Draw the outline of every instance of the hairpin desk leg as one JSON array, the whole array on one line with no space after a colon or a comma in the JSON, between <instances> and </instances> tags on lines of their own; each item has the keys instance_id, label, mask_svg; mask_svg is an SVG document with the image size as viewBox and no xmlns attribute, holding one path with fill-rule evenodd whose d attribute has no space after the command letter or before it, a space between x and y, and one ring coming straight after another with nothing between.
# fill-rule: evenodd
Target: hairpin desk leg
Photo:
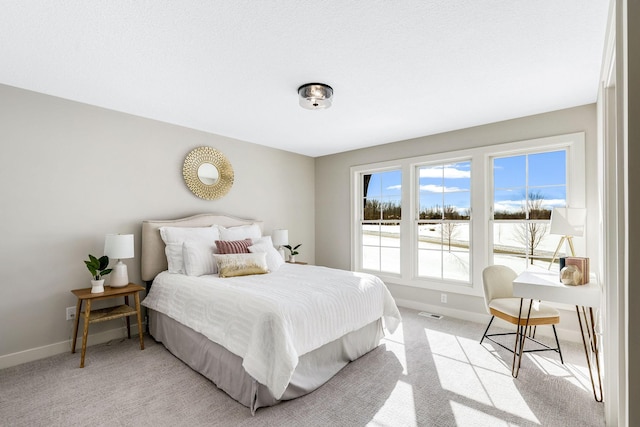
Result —
<instances>
[{"instance_id":1,"label":"hairpin desk leg","mask_svg":"<svg viewBox=\"0 0 640 427\"><path fill-rule=\"evenodd\" d=\"M602 378L600 369L598 345L593 312L593 307L588 307L589 315L587 316L586 308L582 306L582 317L580 311L580 307L576 305L576 309L586 358L592 387L596 402L603 402ZM592 358L595 366L592 366ZM595 369L595 380L594 377L594 367Z\"/></svg>"}]
</instances>

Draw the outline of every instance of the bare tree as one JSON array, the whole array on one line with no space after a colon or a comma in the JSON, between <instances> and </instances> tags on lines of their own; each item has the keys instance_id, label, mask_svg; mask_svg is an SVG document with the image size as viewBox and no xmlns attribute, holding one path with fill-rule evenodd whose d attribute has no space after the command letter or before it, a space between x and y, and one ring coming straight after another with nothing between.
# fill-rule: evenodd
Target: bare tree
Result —
<instances>
[{"instance_id":1,"label":"bare tree","mask_svg":"<svg viewBox=\"0 0 640 427\"><path fill-rule=\"evenodd\" d=\"M451 252L451 242L457 233L459 223L451 222L443 222L441 225L441 231L442 239L447 241L448 247L448 251ZM444 206L443 219L459 219L461 216L454 206L446 205Z\"/></svg>"},{"instance_id":2,"label":"bare tree","mask_svg":"<svg viewBox=\"0 0 640 427\"><path fill-rule=\"evenodd\" d=\"M550 210L543 208L544 196L540 191L530 193L523 203L522 209L525 214L526 221L516 228L516 237L525 247L530 259L530 264L533 264L533 258L535 249L541 242L545 236L548 228L548 224L534 221L540 219L550 219Z\"/></svg>"}]
</instances>

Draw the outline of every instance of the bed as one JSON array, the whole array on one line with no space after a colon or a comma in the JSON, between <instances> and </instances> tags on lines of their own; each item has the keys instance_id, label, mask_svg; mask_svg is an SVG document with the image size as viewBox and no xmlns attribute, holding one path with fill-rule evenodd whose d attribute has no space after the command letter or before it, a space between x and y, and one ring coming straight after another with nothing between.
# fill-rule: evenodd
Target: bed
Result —
<instances>
[{"instance_id":1,"label":"bed","mask_svg":"<svg viewBox=\"0 0 640 427\"><path fill-rule=\"evenodd\" d=\"M273 246L269 249L270 236L262 236L262 222L214 214L202 214L175 220L142 222L141 278L147 283L147 295L141 304L147 308L148 330L152 337L189 366L209 379L230 396L255 413L257 409L302 396L318 388L349 363L377 347L385 332L394 332L401 320L397 306L383 282L376 276L317 266L292 264L269 258ZM187 257L193 247L210 249L201 257L210 262L216 249L211 242L205 243L214 232L223 243L239 243L246 233L254 233L246 239L252 254L245 257L269 261L266 274L249 274L223 278L222 268L215 274ZM198 246L191 240L190 231L206 237ZM184 240L169 240L166 233L177 230ZM172 251L183 254L182 264L172 257ZM215 255L221 268L220 259L239 255Z\"/></svg>"}]
</instances>

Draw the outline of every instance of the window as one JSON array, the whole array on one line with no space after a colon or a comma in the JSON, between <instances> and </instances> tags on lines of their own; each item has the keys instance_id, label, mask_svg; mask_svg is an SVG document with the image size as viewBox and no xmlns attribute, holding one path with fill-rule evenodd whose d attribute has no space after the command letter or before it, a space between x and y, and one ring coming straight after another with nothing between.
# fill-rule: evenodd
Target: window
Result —
<instances>
[{"instance_id":1,"label":"window","mask_svg":"<svg viewBox=\"0 0 640 427\"><path fill-rule=\"evenodd\" d=\"M362 194L360 235L362 244L361 268L367 270L400 274L400 222L402 218L401 187L402 173L398 170L361 174L362 184Z\"/></svg>"},{"instance_id":2,"label":"window","mask_svg":"<svg viewBox=\"0 0 640 427\"><path fill-rule=\"evenodd\" d=\"M492 252L494 264L506 265L517 271L522 271L529 265L548 266L559 239L549 234L549 226L552 209L556 207L564 207L567 203L567 182L566 150L550 151L492 158L493 184Z\"/></svg>"},{"instance_id":3,"label":"window","mask_svg":"<svg viewBox=\"0 0 640 427\"><path fill-rule=\"evenodd\" d=\"M471 161L465 161L449 164L440 164L417 167L418 191L417 251L418 261L417 277L427 277L446 280L447 279L470 282L470 227L471 197L470 193Z\"/></svg>"},{"instance_id":4,"label":"window","mask_svg":"<svg viewBox=\"0 0 640 427\"><path fill-rule=\"evenodd\" d=\"M435 154L351 167L352 219L352 268L357 271L373 272L388 283L473 295L482 295L482 270L489 264L509 265L519 272L534 264L547 268L561 237L549 234L550 215L553 207L585 207L585 173L584 132ZM574 239L577 253L585 253L585 239Z\"/></svg>"}]
</instances>

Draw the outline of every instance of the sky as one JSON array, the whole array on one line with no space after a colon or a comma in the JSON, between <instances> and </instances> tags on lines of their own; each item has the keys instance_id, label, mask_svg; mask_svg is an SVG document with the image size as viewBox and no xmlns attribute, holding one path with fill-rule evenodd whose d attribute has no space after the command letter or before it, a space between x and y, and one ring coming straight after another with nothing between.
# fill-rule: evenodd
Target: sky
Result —
<instances>
[{"instance_id":1,"label":"sky","mask_svg":"<svg viewBox=\"0 0 640 427\"><path fill-rule=\"evenodd\" d=\"M565 206L566 202L566 151L561 150L550 152L493 158L494 210L511 212L521 210L526 194L539 194L544 198L543 207L548 209ZM453 206L461 212L471 207L471 169L472 165L469 160L455 163L424 166L420 168L420 204L421 210L436 206ZM372 174L366 197L379 199L383 202L400 202L402 173L398 170Z\"/></svg>"}]
</instances>

